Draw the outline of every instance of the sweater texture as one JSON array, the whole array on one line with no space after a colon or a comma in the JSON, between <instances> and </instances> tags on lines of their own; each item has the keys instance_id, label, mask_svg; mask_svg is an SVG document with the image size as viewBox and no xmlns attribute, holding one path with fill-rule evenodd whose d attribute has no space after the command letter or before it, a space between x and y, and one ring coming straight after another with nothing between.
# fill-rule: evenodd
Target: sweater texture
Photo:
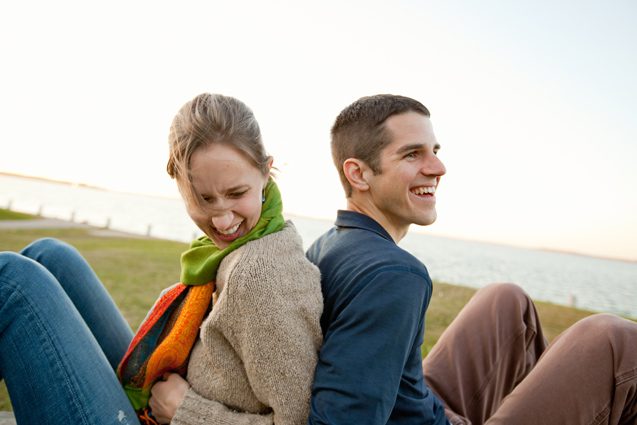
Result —
<instances>
[{"instance_id":1,"label":"sweater texture","mask_svg":"<svg viewBox=\"0 0 637 425\"><path fill-rule=\"evenodd\" d=\"M305 258L300 238L292 224L288 222L283 230L245 244L224 258L217 272L217 302L203 323L189 361L187 379L191 386L171 423L175 425L249 424L260 425L298 425L307 423L311 385L322 337L320 321L323 306L318 269Z\"/></svg>"}]
</instances>

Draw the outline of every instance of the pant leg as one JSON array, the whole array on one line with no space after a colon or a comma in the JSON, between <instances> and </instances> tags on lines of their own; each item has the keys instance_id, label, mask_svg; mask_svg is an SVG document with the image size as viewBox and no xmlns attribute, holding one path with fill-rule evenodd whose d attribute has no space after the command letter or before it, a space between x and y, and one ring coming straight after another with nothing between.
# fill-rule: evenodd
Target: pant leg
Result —
<instances>
[{"instance_id":1,"label":"pant leg","mask_svg":"<svg viewBox=\"0 0 637 425\"><path fill-rule=\"evenodd\" d=\"M452 423L480 425L484 423L498 408L503 400L532 369L546 347L546 340L543 335L536 309L532 301L522 289L512 284L493 284L479 290L445 331L423 362L423 368L427 384L446 403L448 416Z\"/></svg>"},{"instance_id":2,"label":"pant leg","mask_svg":"<svg viewBox=\"0 0 637 425\"><path fill-rule=\"evenodd\" d=\"M61 241L49 238L35 241L24 249L21 254L38 262L51 272L68 296L86 323L108 359L114 370L123 356L133 336L132 330L122 315L103 285L89 265L75 248Z\"/></svg>"},{"instance_id":3,"label":"pant leg","mask_svg":"<svg viewBox=\"0 0 637 425\"><path fill-rule=\"evenodd\" d=\"M529 425L534 424L552 425L637 424L637 324L609 314L600 314L583 319L561 334L549 347L535 368L504 401L502 405L488 421L488 425L511 424Z\"/></svg>"},{"instance_id":4,"label":"pant leg","mask_svg":"<svg viewBox=\"0 0 637 425\"><path fill-rule=\"evenodd\" d=\"M106 357L87 326L71 301L53 275L40 264L19 254L6 252L0 254L0 376L4 377L18 423L24 425L50 423L107 425L112 424L138 424L135 414Z\"/></svg>"}]
</instances>

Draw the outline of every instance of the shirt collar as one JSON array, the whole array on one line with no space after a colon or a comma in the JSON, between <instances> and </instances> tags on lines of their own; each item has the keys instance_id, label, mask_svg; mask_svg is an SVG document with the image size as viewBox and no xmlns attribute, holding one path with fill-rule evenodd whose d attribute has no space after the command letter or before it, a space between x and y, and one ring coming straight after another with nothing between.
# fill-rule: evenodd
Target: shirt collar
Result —
<instances>
[{"instance_id":1,"label":"shirt collar","mask_svg":"<svg viewBox=\"0 0 637 425\"><path fill-rule=\"evenodd\" d=\"M373 232L390 241L394 242L392 238L386 230L376 221L367 215L353 211L345 210L338 210L335 224L337 227L352 228L356 228Z\"/></svg>"}]
</instances>

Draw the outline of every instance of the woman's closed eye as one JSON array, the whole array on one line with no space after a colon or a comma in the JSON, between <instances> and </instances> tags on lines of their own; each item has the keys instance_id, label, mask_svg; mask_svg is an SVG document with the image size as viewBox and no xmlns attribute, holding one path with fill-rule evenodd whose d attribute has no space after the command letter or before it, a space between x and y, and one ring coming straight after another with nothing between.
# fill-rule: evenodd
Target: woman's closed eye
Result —
<instances>
[{"instance_id":1,"label":"woman's closed eye","mask_svg":"<svg viewBox=\"0 0 637 425\"><path fill-rule=\"evenodd\" d=\"M246 194L248 190L245 190L241 191L237 191L231 192L226 196L231 199L236 199L240 198L245 194Z\"/></svg>"},{"instance_id":2,"label":"woman's closed eye","mask_svg":"<svg viewBox=\"0 0 637 425\"><path fill-rule=\"evenodd\" d=\"M251 189L247 188L242 188L237 190L231 190L223 195L222 194L222 198L229 199L240 199ZM207 204L213 204L217 202L217 198L215 196L203 193L200 196L203 202Z\"/></svg>"}]
</instances>

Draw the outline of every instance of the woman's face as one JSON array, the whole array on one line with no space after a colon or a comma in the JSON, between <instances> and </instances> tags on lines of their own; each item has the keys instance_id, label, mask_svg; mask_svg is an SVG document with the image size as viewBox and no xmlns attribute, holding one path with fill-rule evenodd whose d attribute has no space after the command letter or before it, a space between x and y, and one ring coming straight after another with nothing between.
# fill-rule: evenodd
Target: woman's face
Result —
<instances>
[{"instance_id":1,"label":"woman's face","mask_svg":"<svg viewBox=\"0 0 637 425\"><path fill-rule=\"evenodd\" d=\"M196 150L191 157L190 170L195 197L199 199L199 203L185 200L188 213L197 226L221 249L225 248L234 240L248 233L257 223L261 214L263 190L268 180L256 167L235 148L220 144L213 144Z\"/></svg>"}]
</instances>

